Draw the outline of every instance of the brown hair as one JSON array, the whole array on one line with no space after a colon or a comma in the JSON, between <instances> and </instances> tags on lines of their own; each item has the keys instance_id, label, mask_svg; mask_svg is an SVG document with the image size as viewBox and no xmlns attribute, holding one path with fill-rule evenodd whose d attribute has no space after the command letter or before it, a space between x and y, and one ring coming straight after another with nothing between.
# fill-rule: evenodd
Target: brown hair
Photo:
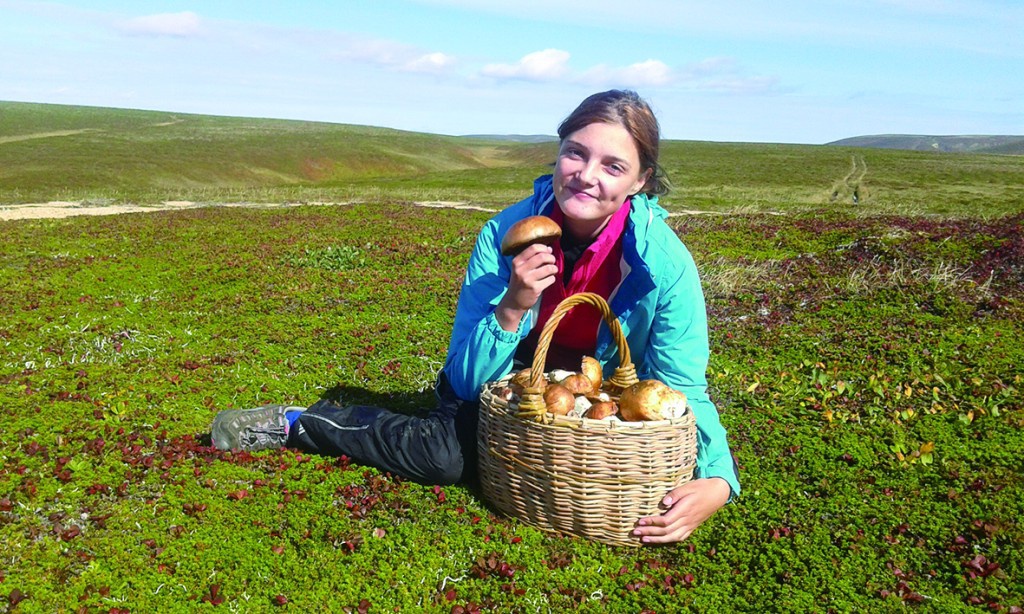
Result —
<instances>
[{"instance_id":1,"label":"brown hair","mask_svg":"<svg viewBox=\"0 0 1024 614\"><path fill-rule=\"evenodd\" d=\"M641 192L651 195L663 195L669 192L670 186L668 179L658 162L660 139L660 129L657 119L647 103L636 92L629 90L610 90L589 96L559 125L558 136L561 142L571 134L593 123L621 124L632 137L637 147L642 173L648 169L652 171Z\"/></svg>"}]
</instances>

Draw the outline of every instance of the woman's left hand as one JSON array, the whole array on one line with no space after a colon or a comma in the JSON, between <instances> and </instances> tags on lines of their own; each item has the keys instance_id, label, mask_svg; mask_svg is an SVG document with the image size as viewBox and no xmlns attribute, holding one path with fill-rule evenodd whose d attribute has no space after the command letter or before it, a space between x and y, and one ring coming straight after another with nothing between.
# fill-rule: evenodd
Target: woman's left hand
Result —
<instances>
[{"instance_id":1,"label":"woman's left hand","mask_svg":"<svg viewBox=\"0 0 1024 614\"><path fill-rule=\"evenodd\" d=\"M643 544L671 543L686 540L694 530L727 502L730 494L730 487L724 479L718 478L694 479L672 490L662 501L665 511L658 515L640 518L633 532L633 536L639 536Z\"/></svg>"}]
</instances>

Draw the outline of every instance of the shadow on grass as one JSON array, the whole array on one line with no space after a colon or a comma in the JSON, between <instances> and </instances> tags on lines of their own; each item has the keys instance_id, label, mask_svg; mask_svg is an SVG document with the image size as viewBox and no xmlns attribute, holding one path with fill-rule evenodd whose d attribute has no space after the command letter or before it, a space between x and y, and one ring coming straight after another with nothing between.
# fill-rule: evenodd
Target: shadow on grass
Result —
<instances>
[{"instance_id":1,"label":"shadow on grass","mask_svg":"<svg viewBox=\"0 0 1024 614\"><path fill-rule=\"evenodd\" d=\"M416 393L383 393L367 390L363 388L338 384L321 392L319 400L326 400L340 406L357 405L366 405L383 408L396 412L410 415L425 416L437 406L437 399L432 389Z\"/></svg>"}]
</instances>

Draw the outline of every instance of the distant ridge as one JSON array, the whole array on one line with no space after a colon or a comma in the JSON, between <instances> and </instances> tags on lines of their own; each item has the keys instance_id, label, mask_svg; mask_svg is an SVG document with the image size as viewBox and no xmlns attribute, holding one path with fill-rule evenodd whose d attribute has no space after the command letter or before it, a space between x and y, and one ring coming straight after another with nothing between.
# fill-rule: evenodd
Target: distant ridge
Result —
<instances>
[{"instance_id":1,"label":"distant ridge","mask_svg":"<svg viewBox=\"0 0 1024 614\"><path fill-rule=\"evenodd\" d=\"M943 136L921 135L870 135L848 138L832 142L826 145L838 146L892 149L920 151L963 153L984 153L1018 155L1024 155L1024 136L974 135L955 135Z\"/></svg>"}]
</instances>

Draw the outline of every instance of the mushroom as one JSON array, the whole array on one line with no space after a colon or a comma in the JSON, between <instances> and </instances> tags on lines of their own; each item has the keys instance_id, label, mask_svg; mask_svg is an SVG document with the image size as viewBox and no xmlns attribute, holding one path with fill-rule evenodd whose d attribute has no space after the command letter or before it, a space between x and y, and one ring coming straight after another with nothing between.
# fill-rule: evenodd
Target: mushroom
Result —
<instances>
[{"instance_id":1,"label":"mushroom","mask_svg":"<svg viewBox=\"0 0 1024 614\"><path fill-rule=\"evenodd\" d=\"M568 415L569 417L580 418L584 417L590 409L593 403L585 396L576 396L573 410Z\"/></svg>"},{"instance_id":2,"label":"mushroom","mask_svg":"<svg viewBox=\"0 0 1024 614\"><path fill-rule=\"evenodd\" d=\"M624 421L665 420L683 415L686 407L686 396L657 380L644 380L624 390L619 400L620 416Z\"/></svg>"},{"instance_id":3,"label":"mushroom","mask_svg":"<svg viewBox=\"0 0 1024 614\"><path fill-rule=\"evenodd\" d=\"M529 385L532 375L532 369L528 367L519 371L511 378L510 383L525 387L525 386Z\"/></svg>"},{"instance_id":4,"label":"mushroom","mask_svg":"<svg viewBox=\"0 0 1024 614\"><path fill-rule=\"evenodd\" d=\"M575 372L561 369L553 369L547 374L547 378L550 383L562 383L566 379L574 374Z\"/></svg>"},{"instance_id":5,"label":"mushroom","mask_svg":"<svg viewBox=\"0 0 1024 614\"><path fill-rule=\"evenodd\" d=\"M518 396L522 395L526 388L530 386L532 374L532 369L528 367L516 373L509 381L509 386ZM542 386L546 385L546 381L542 381Z\"/></svg>"},{"instance_id":6,"label":"mushroom","mask_svg":"<svg viewBox=\"0 0 1024 614\"><path fill-rule=\"evenodd\" d=\"M559 384L553 384L547 387L543 395L547 411L555 415L567 415L575 406L575 396L565 387Z\"/></svg>"},{"instance_id":7,"label":"mushroom","mask_svg":"<svg viewBox=\"0 0 1024 614\"><path fill-rule=\"evenodd\" d=\"M568 389L575 395L583 395L588 396L596 391L593 381L587 376L581 373L574 373L558 383Z\"/></svg>"},{"instance_id":8,"label":"mushroom","mask_svg":"<svg viewBox=\"0 0 1024 614\"><path fill-rule=\"evenodd\" d=\"M502 399L507 402L511 402L515 397L520 396L512 387L506 386L498 389L495 393L497 397Z\"/></svg>"},{"instance_id":9,"label":"mushroom","mask_svg":"<svg viewBox=\"0 0 1024 614\"><path fill-rule=\"evenodd\" d=\"M506 256L514 256L530 245L536 243L550 245L559 240L562 231L558 224L548 216L539 215L527 217L517 222L510 227L504 236L501 243L501 253Z\"/></svg>"},{"instance_id":10,"label":"mushroom","mask_svg":"<svg viewBox=\"0 0 1024 614\"><path fill-rule=\"evenodd\" d=\"M585 417L593 419L605 419L618 414L618 406L612 401L600 401L592 404Z\"/></svg>"},{"instance_id":11,"label":"mushroom","mask_svg":"<svg viewBox=\"0 0 1024 614\"><path fill-rule=\"evenodd\" d=\"M581 366L581 373L591 380L595 392L600 390L603 380L603 374L601 364L596 358L589 356L583 356Z\"/></svg>"}]
</instances>

